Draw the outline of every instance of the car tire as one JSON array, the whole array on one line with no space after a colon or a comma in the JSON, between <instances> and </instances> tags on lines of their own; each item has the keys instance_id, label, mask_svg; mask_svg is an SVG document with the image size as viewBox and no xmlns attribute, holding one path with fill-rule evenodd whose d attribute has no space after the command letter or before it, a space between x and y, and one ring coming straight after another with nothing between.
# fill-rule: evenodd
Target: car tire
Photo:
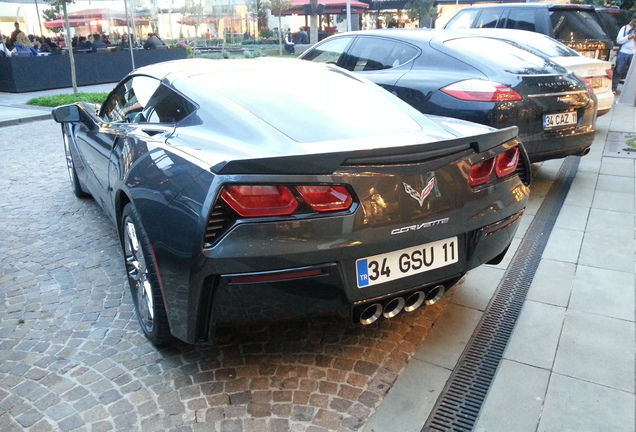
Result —
<instances>
[{"instance_id":1,"label":"car tire","mask_svg":"<svg viewBox=\"0 0 636 432\"><path fill-rule=\"evenodd\" d=\"M137 318L147 339L156 346L166 345L172 341L169 325L159 282L157 267L152 254L150 245L147 235L144 230L138 213L133 205L129 203L124 208L121 219L121 238L127 276Z\"/></svg>"},{"instance_id":2,"label":"car tire","mask_svg":"<svg viewBox=\"0 0 636 432\"><path fill-rule=\"evenodd\" d=\"M73 157L70 148L69 136L63 132L63 137L66 161L69 177L74 195L79 198L87 198L91 196L90 194L85 191L78 177Z\"/></svg>"}]
</instances>

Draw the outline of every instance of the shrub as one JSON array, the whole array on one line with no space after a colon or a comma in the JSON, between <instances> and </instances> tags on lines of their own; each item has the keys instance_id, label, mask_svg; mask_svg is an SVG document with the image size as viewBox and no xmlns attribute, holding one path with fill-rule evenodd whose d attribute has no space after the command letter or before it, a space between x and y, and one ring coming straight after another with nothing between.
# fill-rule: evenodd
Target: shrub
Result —
<instances>
[{"instance_id":1,"label":"shrub","mask_svg":"<svg viewBox=\"0 0 636 432\"><path fill-rule=\"evenodd\" d=\"M269 29L261 29L260 31L259 29L259 34L260 38L265 39L269 38L273 38L275 35L273 31Z\"/></svg>"}]
</instances>

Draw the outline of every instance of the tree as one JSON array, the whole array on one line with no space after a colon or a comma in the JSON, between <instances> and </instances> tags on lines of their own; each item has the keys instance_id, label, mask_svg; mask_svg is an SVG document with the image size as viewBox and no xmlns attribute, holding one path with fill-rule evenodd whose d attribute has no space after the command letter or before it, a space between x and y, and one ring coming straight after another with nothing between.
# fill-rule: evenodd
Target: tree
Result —
<instances>
[{"instance_id":1,"label":"tree","mask_svg":"<svg viewBox=\"0 0 636 432\"><path fill-rule=\"evenodd\" d=\"M293 6L290 0L269 0L269 7L272 13L273 14L278 16L278 26L279 30L278 34L279 44L279 55L282 55L282 41L283 33L282 24L282 20L281 16L283 12L292 8Z\"/></svg>"},{"instance_id":2,"label":"tree","mask_svg":"<svg viewBox=\"0 0 636 432\"><path fill-rule=\"evenodd\" d=\"M256 9L258 25L258 29L260 30L267 29L267 5L261 0L256 0Z\"/></svg>"},{"instance_id":3,"label":"tree","mask_svg":"<svg viewBox=\"0 0 636 432\"><path fill-rule=\"evenodd\" d=\"M75 63L73 51L72 46L72 40L70 32L70 23L69 25L67 10L66 5L69 3L74 3L74 0L46 0L47 3L58 10L62 9L63 20L64 18L65 38L65 45L69 56L71 75L71 80L74 94L78 93L76 73Z\"/></svg>"},{"instance_id":4,"label":"tree","mask_svg":"<svg viewBox=\"0 0 636 432\"><path fill-rule=\"evenodd\" d=\"M418 19L420 27L422 26L422 21L427 18L431 19L432 22L438 17L439 13L435 5L433 0L410 0L406 3L405 8L407 11L407 16L412 20Z\"/></svg>"},{"instance_id":5,"label":"tree","mask_svg":"<svg viewBox=\"0 0 636 432\"><path fill-rule=\"evenodd\" d=\"M47 22L53 21L57 19L60 14L60 7L58 6L52 6L51 8L43 10L42 14L42 18L44 18L44 21ZM57 27L53 28L50 28L51 31L57 34L63 30L63 27Z\"/></svg>"}]
</instances>

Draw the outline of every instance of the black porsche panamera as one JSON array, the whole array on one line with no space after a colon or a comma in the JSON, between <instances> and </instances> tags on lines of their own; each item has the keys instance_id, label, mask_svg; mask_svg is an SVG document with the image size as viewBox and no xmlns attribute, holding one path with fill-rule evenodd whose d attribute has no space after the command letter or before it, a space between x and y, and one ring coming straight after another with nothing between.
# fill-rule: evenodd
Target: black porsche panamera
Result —
<instances>
[{"instance_id":1,"label":"black porsche panamera","mask_svg":"<svg viewBox=\"0 0 636 432\"><path fill-rule=\"evenodd\" d=\"M55 108L54 119L61 124L71 185L77 197L92 196L117 225L121 240L129 284L141 328L150 341L160 346L175 337L190 343L212 343L218 326L347 310L356 323L367 324L435 302L472 267L500 261L511 243L527 201L530 172L528 157L514 127L499 130L451 118L425 116L375 84L333 66L286 59L198 60L163 63L140 68L121 81L102 105L79 103Z\"/></svg>"}]
</instances>

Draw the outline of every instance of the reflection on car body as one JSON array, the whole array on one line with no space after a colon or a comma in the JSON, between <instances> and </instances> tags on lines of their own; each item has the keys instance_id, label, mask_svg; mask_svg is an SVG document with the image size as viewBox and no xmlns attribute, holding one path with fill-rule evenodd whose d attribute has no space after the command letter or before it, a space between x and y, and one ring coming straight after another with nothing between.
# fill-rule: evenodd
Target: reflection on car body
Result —
<instances>
[{"instance_id":1,"label":"reflection on car body","mask_svg":"<svg viewBox=\"0 0 636 432\"><path fill-rule=\"evenodd\" d=\"M61 124L71 185L76 196L92 195L118 226L135 310L144 333L155 344L167 344L173 336L191 343L211 343L219 326L293 317L347 310L354 322L366 324L435 302L472 267L501 260L511 242L527 201L530 167L524 147L516 138L517 128L498 130L451 118L428 117L368 81L335 67L288 59L184 60L140 68L118 84L97 113L95 105L82 103L55 108L53 117ZM343 96L336 103L332 94Z\"/></svg>"},{"instance_id":2,"label":"reflection on car body","mask_svg":"<svg viewBox=\"0 0 636 432\"><path fill-rule=\"evenodd\" d=\"M533 53L499 40L463 33L440 30L425 30L386 29L343 33L324 40L303 53L299 58L318 63L333 62L343 68L357 73L380 85L424 113L454 117L498 128L519 126L519 134L533 162L573 155L586 155L595 136L596 103L583 82L564 68L539 53ZM576 113L577 122L557 127L544 126L546 117L565 113Z\"/></svg>"},{"instance_id":3,"label":"reflection on car body","mask_svg":"<svg viewBox=\"0 0 636 432\"><path fill-rule=\"evenodd\" d=\"M467 33L501 39L515 44L520 47L545 56L569 70L581 78L592 90L597 99L597 105L598 117L610 111L614 101L614 95L612 91L612 66L610 62L584 56L558 41L542 34L520 30L482 28L467 30Z\"/></svg>"}]
</instances>

